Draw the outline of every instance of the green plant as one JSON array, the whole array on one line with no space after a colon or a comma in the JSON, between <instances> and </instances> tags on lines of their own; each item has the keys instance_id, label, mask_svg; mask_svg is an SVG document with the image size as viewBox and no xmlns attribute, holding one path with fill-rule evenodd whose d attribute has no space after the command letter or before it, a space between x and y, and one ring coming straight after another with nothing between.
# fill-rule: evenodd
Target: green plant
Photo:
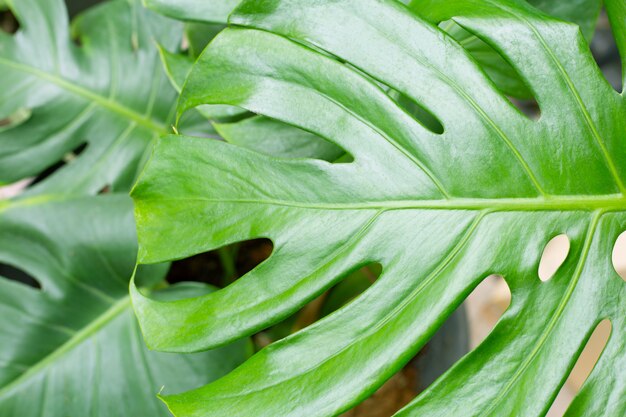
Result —
<instances>
[{"instance_id":1,"label":"green plant","mask_svg":"<svg viewBox=\"0 0 626 417\"><path fill-rule=\"evenodd\" d=\"M127 416L168 416L154 395L165 384L168 391L175 392L212 381L233 369L248 356L250 348L245 340L219 350L188 356L149 352L145 347L130 305L127 286L135 265L137 248L131 200L126 195L155 138L170 129L177 92L170 87L154 43L155 38L174 49L182 40L182 25L146 11L136 1L113 1L92 9L75 20L69 28L62 0L23 0L7 3L22 25L16 34L0 33L0 180L7 183L37 175L40 180L15 199L0 201L0 267L8 265L35 278L31 287L0 276L0 417L120 415ZM205 294L213 289L200 284L184 284L163 288L168 264L137 269L145 289L164 299ZM210 124L194 114L184 123L189 132L211 134Z\"/></svg>"},{"instance_id":2,"label":"green plant","mask_svg":"<svg viewBox=\"0 0 626 417\"><path fill-rule=\"evenodd\" d=\"M355 158L353 163L335 164L317 160L276 158L220 142L173 135L158 141L154 154L133 191L140 242L139 260L142 265L176 259L246 239L266 236L274 241L274 253L267 261L227 288L205 296L171 302L153 300L132 285L131 296L149 347L160 350L190 353L225 344L282 320L362 265L378 261L384 269L377 282L353 302L307 328L265 348L227 376L203 388L163 398L175 416L334 416L364 399L410 359L478 283L489 274L502 273L511 289L513 302L488 339L397 415L544 415L594 328L605 317L612 322L612 335L596 367L567 412L568 416L625 415L624 282L616 273L609 258L616 238L626 227L625 97L613 90L600 73L577 26L553 19L520 0L418 0L406 8L391 0L243 1L229 20L237 26L221 32L200 57L187 79L179 103L178 116L199 105L233 105L309 131L343 148ZM436 26L450 20L500 53L520 75L542 110L539 120L530 120L507 100L468 52ZM568 259L548 282L540 282L536 270L546 242L564 232L572 243ZM620 51L626 53L626 6L619 0L605 1ZM398 91L436 119L444 132L435 132L422 116L416 118L386 92Z\"/></svg>"}]
</instances>

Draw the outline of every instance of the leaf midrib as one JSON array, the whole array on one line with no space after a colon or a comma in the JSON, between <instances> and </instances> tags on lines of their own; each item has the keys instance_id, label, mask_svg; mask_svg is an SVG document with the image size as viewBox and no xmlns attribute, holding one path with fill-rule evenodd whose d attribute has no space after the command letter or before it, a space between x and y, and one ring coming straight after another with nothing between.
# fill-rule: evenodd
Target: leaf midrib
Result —
<instances>
[{"instance_id":1,"label":"leaf midrib","mask_svg":"<svg viewBox=\"0 0 626 417\"><path fill-rule=\"evenodd\" d=\"M79 345L130 308L131 304L129 296L125 296L114 304L102 314L97 317L85 327L79 331L65 343L33 365L25 372L8 384L0 389L0 400L25 381L29 379L43 370L59 358Z\"/></svg>"},{"instance_id":2,"label":"leaf midrib","mask_svg":"<svg viewBox=\"0 0 626 417\"><path fill-rule=\"evenodd\" d=\"M479 198L454 198L442 200L404 200L370 201L351 203L320 203L265 199L214 199L197 197L191 198L171 198L167 197L149 198L139 198L133 196L136 203L173 201L202 202L217 204L223 203L232 204L248 204L271 205L308 209L331 210L391 210L414 209L449 210L486 210L509 211L589 211L602 210L606 212L611 211L626 211L626 195L617 194L613 195L581 196L570 196L558 197L485 199Z\"/></svg>"},{"instance_id":3,"label":"leaf midrib","mask_svg":"<svg viewBox=\"0 0 626 417\"><path fill-rule=\"evenodd\" d=\"M5 58L0 58L0 64L10 68L28 73L41 79L49 82L67 91L91 101L110 111L128 119L139 125L159 133L165 134L169 133L164 125L159 123L153 119L130 108L110 98L105 97L99 94L77 85L57 75L51 74L29 65L12 61Z\"/></svg>"}]
</instances>

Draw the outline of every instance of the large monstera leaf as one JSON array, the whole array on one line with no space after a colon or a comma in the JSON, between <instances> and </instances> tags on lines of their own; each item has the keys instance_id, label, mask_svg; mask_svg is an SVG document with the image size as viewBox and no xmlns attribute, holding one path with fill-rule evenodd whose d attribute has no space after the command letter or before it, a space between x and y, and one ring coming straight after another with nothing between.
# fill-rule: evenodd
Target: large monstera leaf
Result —
<instances>
[{"instance_id":1,"label":"large monstera leaf","mask_svg":"<svg viewBox=\"0 0 626 417\"><path fill-rule=\"evenodd\" d=\"M168 392L175 392L214 380L234 368L246 355L246 345L242 342L220 350L192 355L178 355L149 352L144 344L130 304L127 283L135 263L136 247L130 198L121 196L48 199L35 198L0 203L0 260L32 275L41 284L41 290L0 277L0 417L117 416L167 416L168 412L159 405L155 395L163 385ZM173 287L160 297L175 297L206 294L210 289L186 283L183 287ZM139 269L143 285L150 286L163 280L164 265Z\"/></svg>"},{"instance_id":2,"label":"large monstera leaf","mask_svg":"<svg viewBox=\"0 0 626 417\"><path fill-rule=\"evenodd\" d=\"M230 18L235 27L223 31L202 54L187 80L180 99L179 114L202 104L232 104L314 133L343 147L355 158L352 163L334 164L318 160L269 157L232 144L174 135L162 138L133 192L140 241L139 260L142 265L181 258L245 239L268 237L275 247L270 259L225 289L205 296L169 302L154 299L133 285L131 297L148 345L157 351L192 352L222 345L281 321L362 265L379 262L384 270L374 285L349 304L307 328L265 348L227 376L202 388L163 398L175 416L334 416L363 400L412 358L441 324L487 275L502 274L512 291L512 303L489 337L397 415L402 416L539 416L546 413L594 328L604 319L610 319L613 332L595 368L567 412L567 416L626 415L625 283L615 271L610 258L617 236L626 229L626 101L603 78L578 27L552 18L518 0L423 0L419 18L394 0L252 0L243 2ZM542 111L539 120L530 120L505 98L461 45L438 27L441 21L452 21L501 52L530 87ZM572 245L566 261L548 282L538 279L538 264L547 241L564 232ZM429 130L388 96L386 85L429 110L443 125L442 134ZM606 1L619 47L626 53L626 7L621 0Z\"/></svg>"},{"instance_id":3,"label":"large monstera leaf","mask_svg":"<svg viewBox=\"0 0 626 417\"><path fill-rule=\"evenodd\" d=\"M182 28L180 24L143 9L137 0L115 0L94 8L76 18L70 28L63 0L20 0L7 3L20 22L20 30L12 35L0 31L0 120L6 120L0 127L0 182L8 183L27 177L35 176L69 155L70 160L86 144L80 155L50 178L32 189L29 193L95 193L107 186L112 190L128 190L135 179L140 165L154 138L168 132L176 99L176 92L170 85L160 64L158 52L154 45L155 40L173 49L181 42Z\"/></svg>"},{"instance_id":4,"label":"large monstera leaf","mask_svg":"<svg viewBox=\"0 0 626 417\"><path fill-rule=\"evenodd\" d=\"M200 0L144 0L148 7L168 16L181 20L203 23L190 23L186 25L190 51L199 50L196 39L204 40L203 46L208 42L207 33L212 35L216 29L223 27L227 22L227 16L242 0L216 0L209 2L204 2ZM532 98L532 93L515 71L499 54L488 45L472 34L464 30L453 22L442 22L441 27L463 45L466 50L480 63L482 67L503 92L511 96L524 99ZM578 24L587 39L592 38L601 6L601 0L528 0L528 2L552 16ZM405 4L410 4L416 8L421 7L421 0L396 0ZM252 142L245 137L246 145ZM236 130L240 127L234 124ZM249 131L250 126L244 128Z\"/></svg>"}]
</instances>

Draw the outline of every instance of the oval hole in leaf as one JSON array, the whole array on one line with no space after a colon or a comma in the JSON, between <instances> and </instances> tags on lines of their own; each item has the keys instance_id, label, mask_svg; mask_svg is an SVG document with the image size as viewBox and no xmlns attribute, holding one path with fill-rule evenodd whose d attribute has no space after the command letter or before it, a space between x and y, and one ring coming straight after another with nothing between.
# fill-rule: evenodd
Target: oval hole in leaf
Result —
<instances>
[{"instance_id":1,"label":"oval hole in leaf","mask_svg":"<svg viewBox=\"0 0 626 417\"><path fill-rule=\"evenodd\" d=\"M612 262L615 269L618 274L626 282L626 232L623 232L618 238L613 249L612 256Z\"/></svg>"},{"instance_id":2,"label":"oval hole in leaf","mask_svg":"<svg viewBox=\"0 0 626 417\"><path fill-rule=\"evenodd\" d=\"M34 277L23 270L15 267L11 265L0 263L0 276L4 277L10 280L19 282L23 284L31 287L37 289L42 289L41 284Z\"/></svg>"},{"instance_id":3,"label":"oval hole in leaf","mask_svg":"<svg viewBox=\"0 0 626 417\"><path fill-rule=\"evenodd\" d=\"M14 15L10 10L0 11L0 30L6 33L13 34L18 31L20 26L18 21Z\"/></svg>"},{"instance_id":4,"label":"oval hole in leaf","mask_svg":"<svg viewBox=\"0 0 626 417\"><path fill-rule=\"evenodd\" d=\"M544 249L539 265L538 274L540 279L545 282L551 279L565 261L570 249L570 243L569 238L564 233L551 239Z\"/></svg>"},{"instance_id":5,"label":"oval hole in leaf","mask_svg":"<svg viewBox=\"0 0 626 417\"><path fill-rule=\"evenodd\" d=\"M273 243L268 239L255 239L226 246L213 251L203 253L181 260L173 262L166 278L167 282L174 284L184 282L199 282L222 288L253 269L268 258L273 250Z\"/></svg>"},{"instance_id":6,"label":"oval hole in leaf","mask_svg":"<svg viewBox=\"0 0 626 417\"><path fill-rule=\"evenodd\" d=\"M591 373L594 367L598 361L608 342L612 328L611 323L607 318L598 324L590 337L565 383L558 394L549 411L546 417L560 417L564 415L567 409L580 389Z\"/></svg>"},{"instance_id":7,"label":"oval hole in leaf","mask_svg":"<svg viewBox=\"0 0 626 417\"><path fill-rule=\"evenodd\" d=\"M491 275L481 282L466 299L466 306L470 326L469 330L470 336L470 345L472 349L478 346L487 338L511 303L511 292L509 287L503 277L499 275Z\"/></svg>"}]
</instances>

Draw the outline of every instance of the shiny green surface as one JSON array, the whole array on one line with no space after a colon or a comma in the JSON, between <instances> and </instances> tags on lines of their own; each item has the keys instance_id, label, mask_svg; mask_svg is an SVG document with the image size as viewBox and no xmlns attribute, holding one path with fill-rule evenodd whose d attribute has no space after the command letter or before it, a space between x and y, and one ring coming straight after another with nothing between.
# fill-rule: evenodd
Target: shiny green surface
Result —
<instances>
[{"instance_id":1,"label":"shiny green surface","mask_svg":"<svg viewBox=\"0 0 626 417\"><path fill-rule=\"evenodd\" d=\"M362 265L378 261L384 268L378 281L351 303L309 327L260 351L241 367L211 385L163 399L176 416L334 416L360 402L405 364L472 290L489 274L503 274L512 292L512 304L484 343L451 369L398 415L405 416L542 416L547 411L595 326L606 317L612 322L612 335L595 369L568 411L568 416L623 416L626 412L624 329L626 285L611 265L611 252L617 236L626 229L626 101L603 79L577 26L554 20L518 1L472 0L424 1L421 20L393 1L370 0L274 0L262 1L244 1L230 20L239 27L223 31L204 52L188 77L180 102L179 113L204 104L231 104L303 128L336 143L354 156L354 163L332 164L320 160L271 158L233 145L180 136L167 136L157 143L153 157L133 191L140 242L139 261L145 264L181 258L245 239L269 237L275 244L271 258L229 287L208 296L168 303L153 301L133 287L130 292L148 345L157 350L191 352L219 346L282 320ZM529 120L502 95L460 45L435 26L450 19L498 48L529 84L541 108L541 119ZM538 277L538 264L547 241L564 232L572 242L569 256L553 278L544 284ZM398 107L372 78L403 93L437 116L445 132L433 133ZM608 2L614 20L624 22L626 14L618 1ZM626 33L622 26L615 33L623 46Z\"/></svg>"},{"instance_id":2,"label":"shiny green surface","mask_svg":"<svg viewBox=\"0 0 626 417\"><path fill-rule=\"evenodd\" d=\"M143 0L145 6L168 16L183 20L214 23L225 23L233 9L240 3L240 0L150 0Z\"/></svg>"},{"instance_id":3,"label":"shiny green surface","mask_svg":"<svg viewBox=\"0 0 626 417\"><path fill-rule=\"evenodd\" d=\"M155 137L170 132L177 91L170 87L161 65L153 42L157 41L173 49L179 45L182 35L182 25L143 9L138 1L117 0L93 8L76 18L70 28L63 0L17 0L7 2L22 26L15 35L0 33L0 119L8 118L17 112L27 114L19 123L0 127L0 182L9 183L23 178L37 175L82 145L87 145L79 156L29 192L33 193L95 193L106 186L113 191L127 191L135 179L145 155Z\"/></svg>"},{"instance_id":4,"label":"shiny green surface","mask_svg":"<svg viewBox=\"0 0 626 417\"><path fill-rule=\"evenodd\" d=\"M135 267L137 247L131 200L124 194L92 197L107 185L106 192L127 192L156 136L169 130L165 125L173 119L176 96L162 68L153 37L160 37L172 47L180 42L183 26L145 11L134 1L114 1L87 12L72 24L73 37L80 34L81 47L75 46L70 36L62 0L17 0L9 4L21 23L21 30L13 36L0 31L0 120L7 117L15 123L0 122L0 179L7 182L42 173L44 169L62 159L68 162L51 176L34 185L18 198L0 201L0 269L8 265L35 278L41 289L0 276L0 417L131 416L170 416L155 397L159 391L174 393L212 381L231 370L247 357L249 348L243 341L221 349L191 356L148 352L132 311L127 285ZM208 294L212 289L194 284L183 284L153 293L158 299ZM138 275L144 288L162 287L167 265L140 268ZM68 154L84 141L88 147L79 155Z\"/></svg>"},{"instance_id":5,"label":"shiny green surface","mask_svg":"<svg viewBox=\"0 0 626 417\"><path fill-rule=\"evenodd\" d=\"M243 342L218 350L192 355L178 355L148 352L132 312L128 291L128 281L134 267L136 252L134 226L130 198L123 196L100 197L41 197L0 204L0 263L9 264L32 275L43 288L39 289L0 277L0 417L117 416L168 416L155 395L159 391L174 393L214 380L230 371L246 357L248 348ZM152 286L163 279L168 265L141 267L138 273L143 285ZM168 291L187 291L187 296L207 294L207 288L186 284Z\"/></svg>"},{"instance_id":6,"label":"shiny green surface","mask_svg":"<svg viewBox=\"0 0 626 417\"><path fill-rule=\"evenodd\" d=\"M201 39L206 43L206 33L212 36L217 24L226 24L228 15L242 0L221 0L205 2L198 0L147 0L146 5L156 11L180 20L196 22L204 22L209 26L197 23L188 23L186 32L189 40L189 49L195 57L199 49L197 39ZM532 92L511 66L498 52L472 34L464 30L450 20L441 24L442 29L454 36L477 61L504 94L523 99L532 99ZM601 0L529 0L529 3L550 15L579 25L584 35L588 41L592 38L602 3ZM410 8L418 10L422 7L422 0L401 0L401 3L408 4Z\"/></svg>"}]
</instances>

